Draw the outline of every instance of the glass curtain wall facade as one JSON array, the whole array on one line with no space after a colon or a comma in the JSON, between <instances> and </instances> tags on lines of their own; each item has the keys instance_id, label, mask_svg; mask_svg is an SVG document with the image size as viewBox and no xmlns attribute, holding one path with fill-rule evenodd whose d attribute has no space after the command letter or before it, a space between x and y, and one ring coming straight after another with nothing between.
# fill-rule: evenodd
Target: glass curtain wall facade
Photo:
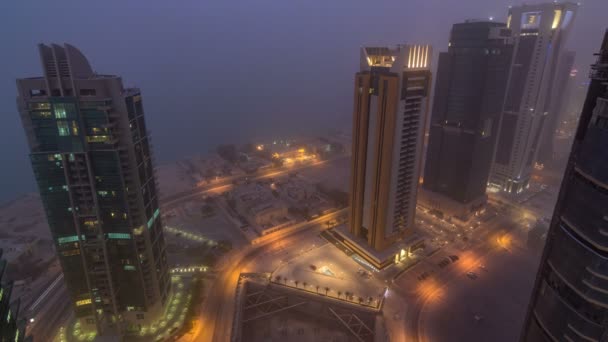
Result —
<instances>
[{"instance_id":1,"label":"glass curtain wall facade","mask_svg":"<svg viewBox=\"0 0 608 342\"><path fill-rule=\"evenodd\" d=\"M98 333L111 335L135 332L162 312L170 287L160 213L148 133L145 123L141 93L138 89L124 88L120 77L93 73L88 61L75 47L67 45L39 46L45 77L17 79L18 107L31 150L30 158L33 170L76 315L84 326L97 329Z\"/></svg>"},{"instance_id":2,"label":"glass curtain wall facade","mask_svg":"<svg viewBox=\"0 0 608 342\"><path fill-rule=\"evenodd\" d=\"M530 304L522 336L522 341L608 341L608 115L608 30L596 63L591 68L591 81L552 220Z\"/></svg>"},{"instance_id":3,"label":"glass curtain wall facade","mask_svg":"<svg viewBox=\"0 0 608 342\"><path fill-rule=\"evenodd\" d=\"M420 202L444 216L467 220L469 216L482 209L486 201L486 189L497 135L499 120L506 89L513 47L510 38L510 31L504 23L472 20L452 26L448 51L440 53L435 86L434 103L430 126L429 139L424 170L423 190L420 195Z\"/></svg>"}]
</instances>

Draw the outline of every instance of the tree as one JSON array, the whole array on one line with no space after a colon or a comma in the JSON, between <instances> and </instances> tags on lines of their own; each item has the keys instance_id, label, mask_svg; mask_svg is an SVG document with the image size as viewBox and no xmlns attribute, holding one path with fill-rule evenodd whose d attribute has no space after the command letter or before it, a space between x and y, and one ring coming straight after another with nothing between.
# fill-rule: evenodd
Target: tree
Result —
<instances>
[{"instance_id":1,"label":"tree","mask_svg":"<svg viewBox=\"0 0 608 342\"><path fill-rule=\"evenodd\" d=\"M229 240L222 240L218 241L217 247L225 251L228 251L232 249L232 242Z\"/></svg>"},{"instance_id":2,"label":"tree","mask_svg":"<svg viewBox=\"0 0 608 342\"><path fill-rule=\"evenodd\" d=\"M342 294L342 293L343 292L339 291L338 290L337 295L339 299L340 297Z\"/></svg>"},{"instance_id":3,"label":"tree","mask_svg":"<svg viewBox=\"0 0 608 342\"><path fill-rule=\"evenodd\" d=\"M225 145L220 145L217 147L217 151L218 155L227 161L233 164L237 161L238 156L236 147L232 144L223 144Z\"/></svg>"},{"instance_id":4,"label":"tree","mask_svg":"<svg viewBox=\"0 0 608 342\"><path fill-rule=\"evenodd\" d=\"M306 288L307 284L308 286L307 282L303 282L303 288Z\"/></svg>"},{"instance_id":5,"label":"tree","mask_svg":"<svg viewBox=\"0 0 608 342\"><path fill-rule=\"evenodd\" d=\"M208 204L204 204L201 208L201 213L203 217L208 217L213 215L214 213L214 209L212 205Z\"/></svg>"},{"instance_id":6,"label":"tree","mask_svg":"<svg viewBox=\"0 0 608 342\"><path fill-rule=\"evenodd\" d=\"M204 176L207 181L210 181L215 176L215 172L210 168L208 169L206 169L204 173Z\"/></svg>"},{"instance_id":7,"label":"tree","mask_svg":"<svg viewBox=\"0 0 608 342\"><path fill-rule=\"evenodd\" d=\"M280 275L276 275L278 276L275 276L275 282L280 282L280 281L282 277Z\"/></svg>"},{"instance_id":8,"label":"tree","mask_svg":"<svg viewBox=\"0 0 608 342\"><path fill-rule=\"evenodd\" d=\"M283 279L284 281L285 286L286 284L288 279L285 277Z\"/></svg>"},{"instance_id":9,"label":"tree","mask_svg":"<svg viewBox=\"0 0 608 342\"><path fill-rule=\"evenodd\" d=\"M318 285L316 285L316 292L318 293L320 286Z\"/></svg>"},{"instance_id":10,"label":"tree","mask_svg":"<svg viewBox=\"0 0 608 342\"><path fill-rule=\"evenodd\" d=\"M244 145L243 144L242 151L245 153L252 153L256 151L256 146L251 142Z\"/></svg>"},{"instance_id":11,"label":"tree","mask_svg":"<svg viewBox=\"0 0 608 342\"><path fill-rule=\"evenodd\" d=\"M364 300L362 297L358 297L358 300L359 304L362 304Z\"/></svg>"},{"instance_id":12,"label":"tree","mask_svg":"<svg viewBox=\"0 0 608 342\"><path fill-rule=\"evenodd\" d=\"M324 290L325 288L325 294L327 295L330 289L329 287L325 287Z\"/></svg>"},{"instance_id":13,"label":"tree","mask_svg":"<svg viewBox=\"0 0 608 342\"><path fill-rule=\"evenodd\" d=\"M228 206L232 209L235 210L236 208L236 201L233 199L228 199L227 202Z\"/></svg>"},{"instance_id":14,"label":"tree","mask_svg":"<svg viewBox=\"0 0 608 342\"><path fill-rule=\"evenodd\" d=\"M294 281L296 287L297 289L299 282L298 280L297 280Z\"/></svg>"}]
</instances>

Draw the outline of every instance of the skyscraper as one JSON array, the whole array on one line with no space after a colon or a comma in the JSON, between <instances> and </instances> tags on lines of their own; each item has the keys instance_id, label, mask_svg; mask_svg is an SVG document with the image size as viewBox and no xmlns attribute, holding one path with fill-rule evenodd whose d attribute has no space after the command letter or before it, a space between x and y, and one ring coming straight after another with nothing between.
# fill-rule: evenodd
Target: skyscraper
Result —
<instances>
[{"instance_id":1,"label":"skyscraper","mask_svg":"<svg viewBox=\"0 0 608 342\"><path fill-rule=\"evenodd\" d=\"M608 341L608 148L608 60L608 30L606 32L597 61L592 67L590 84L553 216L531 300L522 336L522 341Z\"/></svg>"},{"instance_id":2,"label":"skyscraper","mask_svg":"<svg viewBox=\"0 0 608 342\"><path fill-rule=\"evenodd\" d=\"M448 51L440 53L435 86L434 101L424 173L423 189L420 195L420 203L439 212L445 216L458 218L464 220L484 206L486 199L486 189L497 135L499 119L504 98L511 60L513 46L510 40L510 31L505 24L492 21L469 20L452 26Z\"/></svg>"},{"instance_id":3,"label":"skyscraper","mask_svg":"<svg viewBox=\"0 0 608 342\"><path fill-rule=\"evenodd\" d=\"M538 163L545 164L554 160L554 141L559 120L563 117L567 101L571 100L567 96L567 92L571 78L571 73L574 65L575 55L575 51L564 51L559 58L558 66L556 70L556 75L549 113L547 117L543 134L541 139L538 158Z\"/></svg>"},{"instance_id":4,"label":"skyscraper","mask_svg":"<svg viewBox=\"0 0 608 342\"><path fill-rule=\"evenodd\" d=\"M400 45L395 47L365 47L361 49L361 67L355 78L354 95L352 160L350 186L350 235L354 239L347 241L356 251L378 269L391 263L395 254L389 247L395 242L403 239L413 228L422 149L422 145L431 81L430 67L432 55L431 47L427 45Z\"/></svg>"},{"instance_id":5,"label":"skyscraper","mask_svg":"<svg viewBox=\"0 0 608 342\"><path fill-rule=\"evenodd\" d=\"M527 188L536 159L545 121L550 112L558 60L571 27L577 10L577 5L572 3L559 3L554 2L538 5L521 5L510 9L507 26L512 30L515 44L509 80L503 111L501 116L499 133L490 178L490 185L505 192L516 194Z\"/></svg>"},{"instance_id":6,"label":"skyscraper","mask_svg":"<svg viewBox=\"0 0 608 342\"><path fill-rule=\"evenodd\" d=\"M137 88L124 88L120 76L95 74L85 56L72 45L38 45L44 76L18 79L18 107L31 151L30 158L37 183L75 313L84 328L96 328L99 334L112 335L138 331L141 326L158 317L162 312L170 287L163 234L151 152L144 116L141 93Z\"/></svg>"},{"instance_id":7,"label":"skyscraper","mask_svg":"<svg viewBox=\"0 0 608 342\"><path fill-rule=\"evenodd\" d=\"M20 342L25 340L25 322L23 319L19 319L20 301L18 299L11 303L11 295L13 287L12 282L4 282L3 276L6 270L6 261L2 258L2 250L0 249L0 341ZM31 342L31 337L27 339Z\"/></svg>"}]
</instances>

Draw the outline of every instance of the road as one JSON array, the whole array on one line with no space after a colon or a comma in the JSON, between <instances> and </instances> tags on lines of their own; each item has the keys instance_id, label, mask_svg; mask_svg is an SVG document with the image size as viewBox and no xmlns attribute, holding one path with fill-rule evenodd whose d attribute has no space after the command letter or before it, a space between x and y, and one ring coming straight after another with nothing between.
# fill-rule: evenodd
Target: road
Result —
<instances>
[{"instance_id":1,"label":"road","mask_svg":"<svg viewBox=\"0 0 608 342\"><path fill-rule=\"evenodd\" d=\"M205 186L196 187L189 191L171 195L161 199L162 208L172 208L179 205L185 201L193 199L207 193L214 193L228 191L233 187L233 183L239 181L247 179L251 180L255 180L272 177L280 176L301 170L340 160L345 158L349 158L349 155L343 155L332 159L322 160L306 164L289 167L283 167L278 170L274 169L258 172L252 175L238 176L233 176L221 179Z\"/></svg>"},{"instance_id":2,"label":"road","mask_svg":"<svg viewBox=\"0 0 608 342\"><path fill-rule=\"evenodd\" d=\"M29 323L27 327L27 334L33 336L36 341L50 341L57 334L59 327L67 321L72 313L70 301L65 299L69 297L63 278L62 273L40 294L33 304L26 307L24 313L28 318L32 318L36 319L33 323Z\"/></svg>"},{"instance_id":3,"label":"road","mask_svg":"<svg viewBox=\"0 0 608 342\"><path fill-rule=\"evenodd\" d=\"M277 235L270 239L265 240L255 245L250 245L224 259L221 265L222 269L218 271L218 276L207 295L207 299L204 304L198 323L194 326L201 326L197 335L186 337L188 341L227 341L230 337L234 310L236 286L240 274L246 265L254 262L257 257L275 248L274 242L280 239L282 246L296 244L300 236L313 230L320 232L327 228L325 222L334 219L343 214L345 210L341 210L320 217L304 224L297 231L291 231L287 234Z\"/></svg>"},{"instance_id":4,"label":"road","mask_svg":"<svg viewBox=\"0 0 608 342\"><path fill-rule=\"evenodd\" d=\"M406 309L405 316L405 330L397 329L392 332L397 335L392 337L392 339L407 341L421 341L426 342L427 338L421 330L421 314L426 304L441 297L444 288L451 282L461 277L469 271L474 269L478 270L480 264L498 250L504 250L509 248L508 243L500 246L498 238L516 228L516 224L509 218L500 215L484 224L473 232L474 238L467 242L458 241L445 247L443 251L435 257L425 259L407 271L389 287L396 298L392 298L392 302L404 302ZM460 255L460 260L437 272L437 266L435 262L439 259L450 255ZM429 278L421 282L416 281L415 275L422 274L424 270L432 274ZM404 275L411 276L412 281L406 281L402 284ZM416 286L411 286L413 281Z\"/></svg>"}]
</instances>

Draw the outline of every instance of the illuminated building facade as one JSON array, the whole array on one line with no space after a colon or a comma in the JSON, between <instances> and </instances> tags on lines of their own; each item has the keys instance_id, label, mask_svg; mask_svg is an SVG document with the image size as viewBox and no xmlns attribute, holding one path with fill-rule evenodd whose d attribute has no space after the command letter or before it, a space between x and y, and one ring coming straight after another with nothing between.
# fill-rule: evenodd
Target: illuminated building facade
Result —
<instances>
[{"instance_id":1,"label":"illuminated building facade","mask_svg":"<svg viewBox=\"0 0 608 342\"><path fill-rule=\"evenodd\" d=\"M11 302L11 295L13 287L12 282L6 282L3 280L7 265L6 260L2 259L2 251L0 248L0 341L20 342L23 341L32 341L32 338L25 339L25 322L23 319L19 319L20 301L18 300Z\"/></svg>"},{"instance_id":2,"label":"illuminated building facade","mask_svg":"<svg viewBox=\"0 0 608 342\"><path fill-rule=\"evenodd\" d=\"M471 20L453 25L448 51L440 53L436 77L433 108L424 174L423 187L419 196L419 203L445 217L454 217L464 221L483 208L487 199L486 190L497 134L499 120L505 95L513 47L510 38L510 30L506 28L506 24L485 20Z\"/></svg>"},{"instance_id":3,"label":"illuminated building facade","mask_svg":"<svg viewBox=\"0 0 608 342\"><path fill-rule=\"evenodd\" d=\"M134 88L124 88L120 76L94 74L85 56L72 45L41 45L39 51L45 76L17 79L18 107L31 151L30 157L34 173L75 313L80 320L84 330L95 329L102 335L116 335L135 332L162 313L170 288L170 283L152 158L140 91Z\"/></svg>"},{"instance_id":4,"label":"illuminated building facade","mask_svg":"<svg viewBox=\"0 0 608 342\"><path fill-rule=\"evenodd\" d=\"M432 55L431 47L427 45L399 45L395 47L362 47L360 70L355 77L354 98L352 159L350 185L349 238L346 242L375 267L381 268L392 262L394 257L389 247L407 236L413 229L422 150L422 145L431 81L430 67Z\"/></svg>"},{"instance_id":5,"label":"illuminated building facade","mask_svg":"<svg viewBox=\"0 0 608 342\"><path fill-rule=\"evenodd\" d=\"M550 112L557 74L558 61L577 12L577 5L572 3L561 3L554 2L536 5L523 5L510 8L507 25L512 30L514 41L514 50L506 96L500 122L500 128L490 176L490 186L508 193L518 194L528 187L531 174L536 162L541 138L547 117L556 114Z\"/></svg>"},{"instance_id":6,"label":"illuminated building facade","mask_svg":"<svg viewBox=\"0 0 608 342\"><path fill-rule=\"evenodd\" d=\"M591 68L591 80L553 216L523 331L522 341L608 341L608 148L608 60L608 30L606 32L597 61Z\"/></svg>"}]
</instances>

